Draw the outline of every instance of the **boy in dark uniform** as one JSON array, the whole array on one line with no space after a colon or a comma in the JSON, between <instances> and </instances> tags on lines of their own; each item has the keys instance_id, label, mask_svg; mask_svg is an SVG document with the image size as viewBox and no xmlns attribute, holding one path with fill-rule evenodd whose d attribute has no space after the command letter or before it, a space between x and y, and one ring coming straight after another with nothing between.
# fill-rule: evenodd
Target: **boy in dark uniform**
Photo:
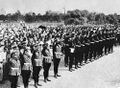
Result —
<instances>
[{"instance_id":1,"label":"boy in dark uniform","mask_svg":"<svg viewBox=\"0 0 120 88\"><path fill-rule=\"evenodd\" d=\"M75 58L75 53L74 55L75 47L74 35L72 35L70 39L69 37L69 54L70 52L69 57L69 70L70 72L74 71L72 67L73 66L73 62Z\"/></svg>"}]
</instances>

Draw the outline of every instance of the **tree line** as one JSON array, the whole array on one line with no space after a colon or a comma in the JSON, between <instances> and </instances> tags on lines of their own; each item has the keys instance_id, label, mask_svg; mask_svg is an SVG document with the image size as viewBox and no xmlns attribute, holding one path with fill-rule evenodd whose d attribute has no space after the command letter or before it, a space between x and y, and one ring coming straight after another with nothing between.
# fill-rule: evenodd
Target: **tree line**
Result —
<instances>
[{"instance_id":1,"label":"tree line","mask_svg":"<svg viewBox=\"0 0 120 88\"><path fill-rule=\"evenodd\" d=\"M116 14L117 13L111 14L106 15L103 13L90 12L86 10L80 10L76 9L76 10L67 11L66 13L62 13L51 11L52 10L46 11L47 12L43 15L42 16L39 12L39 14L35 14L34 12L29 12L23 15L19 10L12 14L5 14L7 15L1 14L0 16L0 20L5 21L17 21L21 20L27 22L38 22L42 21L47 22L63 22L64 20L65 24L82 24L86 23L95 24L103 24L107 23L112 24L119 24L120 22L120 15Z\"/></svg>"}]
</instances>

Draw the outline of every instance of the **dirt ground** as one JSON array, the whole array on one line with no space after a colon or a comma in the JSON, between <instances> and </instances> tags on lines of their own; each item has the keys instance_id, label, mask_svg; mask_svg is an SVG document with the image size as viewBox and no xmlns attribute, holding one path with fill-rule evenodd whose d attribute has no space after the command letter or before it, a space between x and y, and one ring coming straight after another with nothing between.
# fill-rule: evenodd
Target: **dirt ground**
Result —
<instances>
[{"instance_id":1,"label":"dirt ground","mask_svg":"<svg viewBox=\"0 0 120 88\"><path fill-rule=\"evenodd\" d=\"M106 56L104 56L101 58L95 61L90 63L83 66L81 67L83 68L77 69L77 70L73 72L69 72L68 69L68 68L63 67L63 64L61 64L61 66L59 70L59 73L63 76L61 77L57 79L56 80L53 76L53 65L51 68L50 75L49 79L51 79L51 82L45 83L43 81L43 76L40 76L39 82L42 86L38 87L41 88L120 88L120 47L115 47L113 53ZM33 79L32 81L31 79L29 86L29 88L36 88L32 85L34 85ZM17 88L24 88L22 82L20 82L20 87ZM6 86L1 86L0 88L6 88ZM44 74L43 73L41 70L40 75Z\"/></svg>"}]
</instances>

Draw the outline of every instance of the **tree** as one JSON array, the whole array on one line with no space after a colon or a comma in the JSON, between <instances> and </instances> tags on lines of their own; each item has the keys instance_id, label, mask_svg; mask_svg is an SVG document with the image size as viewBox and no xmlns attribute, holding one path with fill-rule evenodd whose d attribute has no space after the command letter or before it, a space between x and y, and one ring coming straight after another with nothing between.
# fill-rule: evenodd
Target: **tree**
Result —
<instances>
[{"instance_id":1,"label":"tree","mask_svg":"<svg viewBox=\"0 0 120 88\"><path fill-rule=\"evenodd\" d=\"M36 21L36 14L33 12L28 12L30 13L26 13L25 16L25 21L28 22L32 22Z\"/></svg>"},{"instance_id":2,"label":"tree","mask_svg":"<svg viewBox=\"0 0 120 88\"><path fill-rule=\"evenodd\" d=\"M100 14L96 14L95 17L95 21L99 24L104 24L106 21L106 17L104 13L98 13Z\"/></svg>"},{"instance_id":3,"label":"tree","mask_svg":"<svg viewBox=\"0 0 120 88\"><path fill-rule=\"evenodd\" d=\"M5 20L7 19L5 15L1 14L0 16L0 20L6 21Z\"/></svg>"},{"instance_id":4,"label":"tree","mask_svg":"<svg viewBox=\"0 0 120 88\"><path fill-rule=\"evenodd\" d=\"M82 18L83 17L87 17L89 14L90 13L86 10L82 10L81 13Z\"/></svg>"},{"instance_id":5,"label":"tree","mask_svg":"<svg viewBox=\"0 0 120 88\"><path fill-rule=\"evenodd\" d=\"M90 13L89 14L87 17L89 21L95 21L95 19L96 13L94 12Z\"/></svg>"},{"instance_id":6,"label":"tree","mask_svg":"<svg viewBox=\"0 0 120 88\"><path fill-rule=\"evenodd\" d=\"M108 23L113 24L117 24L119 21L119 16L116 14L110 14L106 16L106 19Z\"/></svg>"},{"instance_id":7,"label":"tree","mask_svg":"<svg viewBox=\"0 0 120 88\"><path fill-rule=\"evenodd\" d=\"M74 18L70 18L64 21L65 25L77 25L82 24L80 20Z\"/></svg>"}]
</instances>

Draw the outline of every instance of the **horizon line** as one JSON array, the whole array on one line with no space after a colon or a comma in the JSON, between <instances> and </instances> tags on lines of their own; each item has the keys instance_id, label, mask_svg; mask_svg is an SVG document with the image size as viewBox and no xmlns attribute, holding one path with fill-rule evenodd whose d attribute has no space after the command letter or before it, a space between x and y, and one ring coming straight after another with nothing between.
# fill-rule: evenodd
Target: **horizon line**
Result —
<instances>
[{"instance_id":1,"label":"horizon line","mask_svg":"<svg viewBox=\"0 0 120 88\"><path fill-rule=\"evenodd\" d=\"M102 14L100 13L102 13L106 15L115 14L120 15L120 13L115 12L111 13L99 12L101 11L97 12L99 11L92 11L85 9L81 9L81 10L77 8L76 9L68 10L65 9L65 13L64 11L56 10L57 11L53 10L47 10L43 12L45 13L41 12L43 13L39 12L33 11L28 11L24 12L26 11L21 11L20 9L13 11L10 12L5 10L5 8L4 11L1 11L2 10L4 9L2 7L0 10L0 15L4 14L2 15L4 15L17 13L15 12L20 11L21 14L24 15L28 13L31 13L32 12L36 14L36 15L41 14L42 15L46 15L44 14L48 11L56 12L65 14L64 13L66 14L69 10L70 11L78 10L82 11L86 10L87 11L90 13Z\"/></svg>"}]
</instances>

